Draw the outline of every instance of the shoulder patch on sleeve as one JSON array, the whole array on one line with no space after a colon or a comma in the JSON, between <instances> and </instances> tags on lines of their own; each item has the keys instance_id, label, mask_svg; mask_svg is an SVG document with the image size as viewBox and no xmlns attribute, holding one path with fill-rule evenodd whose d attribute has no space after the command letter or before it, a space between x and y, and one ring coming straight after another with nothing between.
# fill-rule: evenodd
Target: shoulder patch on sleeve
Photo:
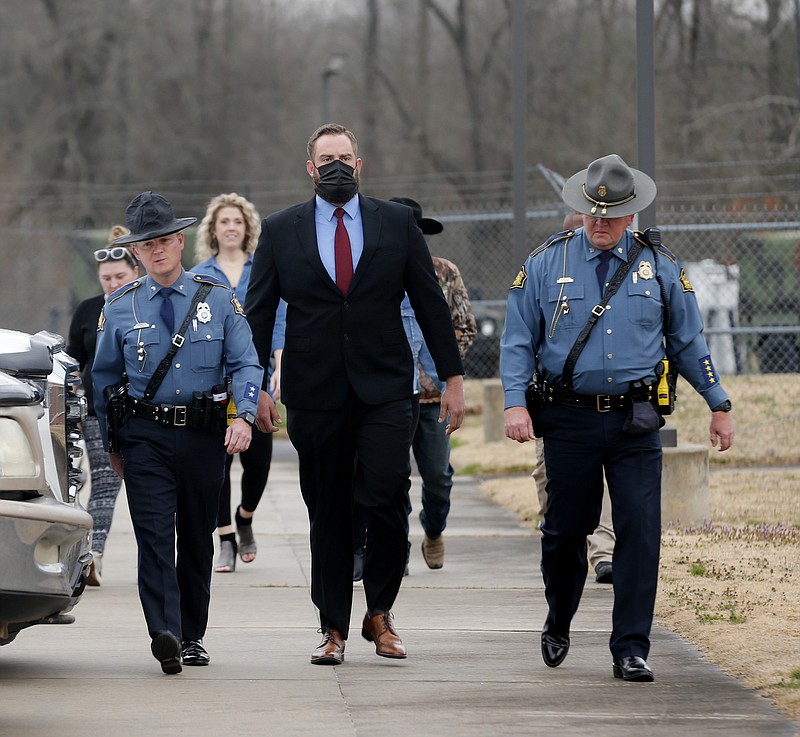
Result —
<instances>
[{"instance_id":1,"label":"shoulder patch on sleeve","mask_svg":"<svg viewBox=\"0 0 800 737\"><path fill-rule=\"evenodd\" d=\"M213 276L205 274L196 274L192 277L194 282L201 283L205 283L210 284L213 286L220 287L226 289L230 289L230 287L222 282L220 280Z\"/></svg>"},{"instance_id":2,"label":"shoulder patch on sleeve","mask_svg":"<svg viewBox=\"0 0 800 737\"><path fill-rule=\"evenodd\" d=\"M98 319L97 328L97 332L100 332L104 330L106 320L104 311L106 307L103 307L100 312Z\"/></svg>"},{"instance_id":3,"label":"shoulder patch on sleeve","mask_svg":"<svg viewBox=\"0 0 800 737\"><path fill-rule=\"evenodd\" d=\"M234 308L234 311L241 316L245 316L243 308L235 293L232 293L230 301Z\"/></svg>"},{"instance_id":4,"label":"shoulder patch on sleeve","mask_svg":"<svg viewBox=\"0 0 800 737\"><path fill-rule=\"evenodd\" d=\"M682 267L679 274L679 279L682 289L683 293L690 292L695 292L686 273Z\"/></svg>"},{"instance_id":5,"label":"shoulder patch on sleeve","mask_svg":"<svg viewBox=\"0 0 800 737\"><path fill-rule=\"evenodd\" d=\"M142 282L138 279L121 287L110 295L107 300L106 305L109 305L127 293L134 290L140 286ZM106 310L104 306L103 311Z\"/></svg>"},{"instance_id":6,"label":"shoulder patch on sleeve","mask_svg":"<svg viewBox=\"0 0 800 737\"><path fill-rule=\"evenodd\" d=\"M518 274L515 278L510 288L511 289L522 289L528 277L523 264Z\"/></svg>"}]
</instances>

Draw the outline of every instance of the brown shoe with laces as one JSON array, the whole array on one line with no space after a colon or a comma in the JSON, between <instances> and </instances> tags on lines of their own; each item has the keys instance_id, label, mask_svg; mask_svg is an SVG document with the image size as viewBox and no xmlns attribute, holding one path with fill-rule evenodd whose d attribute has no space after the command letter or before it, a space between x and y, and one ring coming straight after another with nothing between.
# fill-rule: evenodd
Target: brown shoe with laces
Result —
<instances>
[{"instance_id":1,"label":"brown shoe with laces","mask_svg":"<svg viewBox=\"0 0 800 737\"><path fill-rule=\"evenodd\" d=\"M323 635L323 639L319 646L314 650L311 656L311 663L322 665L338 665L342 664L344 659L345 641L340 632L336 629L323 627L321 631Z\"/></svg>"},{"instance_id":2,"label":"brown shoe with laces","mask_svg":"<svg viewBox=\"0 0 800 737\"><path fill-rule=\"evenodd\" d=\"M377 655L388 658L403 659L407 657L407 651L393 624L393 617L391 612L383 612L371 617L367 614L363 621L361 635L367 640L375 644Z\"/></svg>"}]
</instances>

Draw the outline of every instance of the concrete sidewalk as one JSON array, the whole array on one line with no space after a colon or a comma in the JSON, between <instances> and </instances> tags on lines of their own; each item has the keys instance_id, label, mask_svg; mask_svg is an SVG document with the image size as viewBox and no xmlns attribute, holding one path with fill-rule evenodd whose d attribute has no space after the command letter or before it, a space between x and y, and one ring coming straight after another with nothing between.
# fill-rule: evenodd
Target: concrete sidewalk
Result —
<instances>
[{"instance_id":1,"label":"concrete sidewalk","mask_svg":"<svg viewBox=\"0 0 800 737\"><path fill-rule=\"evenodd\" d=\"M588 583L572 632L572 650L560 668L545 668L539 652L539 630L546 612L538 565L539 549L537 533L520 526L511 513L483 499L471 479L457 477L448 529L445 567L437 572L427 569L420 554L419 479L414 477L411 570L395 606L396 625L410 653L407 661L382 660L359 634L365 605L360 583L355 586L352 631L342 667L310 666L309 655L319 641L317 616L309 598L308 522L298 488L296 459L289 443L277 440L268 489L255 518L260 555L252 565L239 564L236 574L215 574L210 624L205 642L213 660L208 668L184 668L182 675L165 677L152 657L136 590L136 550L125 501L121 494L105 557L103 587L88 590L74 613L78 621L70 626L39 626L22 632L14 643L0 650L0 735L11 737L120 737L285 735L455 737L498 735L689 736L763 737L796 735L799 726L778 714L769 702L705 661L699 652L661 627L655 628L649 662L657 676L654 684L629 684L612 678L608 641L612 601L611 587Z\"/></svg>"}]
</instances>

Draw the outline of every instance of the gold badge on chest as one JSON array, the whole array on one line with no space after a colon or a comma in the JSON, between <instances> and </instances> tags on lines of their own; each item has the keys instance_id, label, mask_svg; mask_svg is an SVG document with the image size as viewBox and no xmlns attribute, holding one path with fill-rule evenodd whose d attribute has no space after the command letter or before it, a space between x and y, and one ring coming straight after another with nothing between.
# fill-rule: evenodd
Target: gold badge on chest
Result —
<instances>
[{"instance_id":1,"label":"gold badge on chest","mask_svg":"<svg viewBox=\"0 0 800 737\"><path fill-rule=\"evenodd\" d=\"M647 280L652 279L654 275L652 265L649 261L643 260L639 263L637 272L640 279Z\"/></svg>"}]
</instances>

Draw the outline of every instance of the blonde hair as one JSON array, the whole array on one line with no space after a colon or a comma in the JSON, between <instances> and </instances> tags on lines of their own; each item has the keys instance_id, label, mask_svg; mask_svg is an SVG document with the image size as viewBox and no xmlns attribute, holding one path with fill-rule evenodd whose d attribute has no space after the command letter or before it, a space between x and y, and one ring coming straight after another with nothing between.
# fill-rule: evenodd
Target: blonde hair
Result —
<instances>
[{"instance_id":1,"label":"blonde hair","mask_svg":"<svg viewBox=\"0 0 800 737\"><path fill-rule=\"evenodd\" d=\"M218 253L219 248L215 244L213 231L218 212L224 207L236 207L242 212L245 222L245 235L243 243L243 251L251 253L255 250L260 233L261 227L259 214L252 203L236 193L229 193L216 196L209 203L205 214L196 231L195 248L195 264L202 263Z\"/></svg>"},{"instance_id":2,"label":"blonde hair","mask_svg":"<svg viewBox=\"0 0 800 737\"><path fill-rule=\"evenodd\" d=\"M108 237L107 241L108 245L111 245L115 239L126 235L130 234L131 231L126 227L120 224L114 224L111 228Z\"/></svg>"},{"instance_id":3,"label":"blonde hair","mask_svg":"<svg viewBox=\"0 0 800 737\"><path fill-rule=\"evenodd\" d=\"M115 239L128 234L131 232L128 228L120 224L115 224L111 226L107 239L107 246L110 251L113 246L113 242ZM116 262L125 261L135 272L138 268L139 264L131 249L128 245L123 245L126 255L119 259L111 259L109 254L106 259ZM100 251L96 251L95 255L98 271L102 262L97 260L97 253Z\"/></svg>"}]
</instances>

